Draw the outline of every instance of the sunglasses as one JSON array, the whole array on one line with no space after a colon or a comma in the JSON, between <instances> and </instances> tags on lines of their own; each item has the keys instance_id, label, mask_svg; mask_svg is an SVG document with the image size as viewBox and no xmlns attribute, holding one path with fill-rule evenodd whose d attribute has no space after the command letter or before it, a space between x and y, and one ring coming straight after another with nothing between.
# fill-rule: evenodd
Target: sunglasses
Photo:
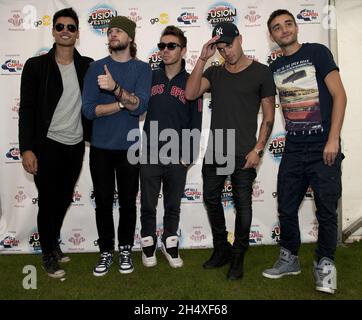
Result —
<instances>
[{"instance_id":1,"label":"sunglasses","mask_svg":"<svg viewBox=\"0 0 362 320\"><path fill-rule=\"evenodd\" d=\"M157 44L158 48L158 49L162 51L163 50L167 47L168 50L174 50L178 47L182 48L184 47L176 43L172 42L167 43L161 42Z\"/></svg>"},{"instance_id":2,"label":"sunglasses","mask_svg":"<svg viewBox=\"0 0 362 320\"><path fill-rule=\"evenodd\" d=\"M63 31L66 26L67 28L67 30L72 33L74 33L78 30L77 29L76 25L72 24L65 25L61 23L57 23L55 26L55 30L58 32L59 32Z\"/></svg>"}]
</instances>

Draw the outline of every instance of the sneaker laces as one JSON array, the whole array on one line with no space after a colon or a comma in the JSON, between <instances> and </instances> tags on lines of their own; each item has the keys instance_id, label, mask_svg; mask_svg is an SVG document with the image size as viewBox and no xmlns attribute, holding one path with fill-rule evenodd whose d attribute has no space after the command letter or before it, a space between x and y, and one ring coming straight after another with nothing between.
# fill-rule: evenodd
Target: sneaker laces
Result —
<instances>
[{"instance_id":1,"label":"sneaker laces","mask_svg":"<svg viewBox=\"0 0 362 320\"><path fill-rule=\"evenodd\" d=\"M323 272L323 268L319 267L316 267L315 270L317 274L318 278L324 278L326 274L326 273Z\"/></svg>"},{"instance_id":2,"label":"sneaker laces","mask_svg":"<svg viewBox=\"0 0 362 320\"><path fill-rule=\"evenodd\" d=\"M128 250L124 249L120 252L121 262L123 264L130 264L131 252Z\"/></svg>"},{"instance_id":3,"label":"sneaker laces","mask_svg":"<svg viewBox=\"0 0 362 320\"><path fill-rule=\"evenodd\" d=\"M274 265L273 268L278 269L283 265L289 262L290 261L286 258L287 254L283 252L281 252L279 258Z\"/></svg>"},{"instance_id":4,"label":"sneaker laces","mask_svg":"<svg viewBox=\"0 0 362 320\"><path fill-rule=\"evenodd\" d=\"M98 265L99 266L107 266L109 262L110 257L110 253L108 252L103 252L103 254L102 252L99 260Z\"/></svg>"},{"instance_id":5,"label":"sneaker laces","mask_svg":"<svg viewBox=\"0 0 362 320\"><path fill-rule=\"evenodd\" d=\"M332 273L332 269L333 265L330 263L328 263L324 265L323 266L319 265L316 266L315 269L318 274L319 277L324 277Z\"/></svg>"}]
</instances>

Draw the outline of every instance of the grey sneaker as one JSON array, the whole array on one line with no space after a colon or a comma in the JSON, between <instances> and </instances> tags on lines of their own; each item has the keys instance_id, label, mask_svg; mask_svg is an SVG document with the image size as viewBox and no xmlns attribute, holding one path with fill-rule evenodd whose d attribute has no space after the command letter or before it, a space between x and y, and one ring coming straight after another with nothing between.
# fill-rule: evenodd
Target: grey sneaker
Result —
<instances>
[{"instance_id":1,"label":"grey sneaker","mask_svg":"<svg viewBox=\"0 0 362 320\"><path fill-rule=\"evenodd\" d=\"M316 290L327 293L334 294L337 288L337 272L334 263L330 258L323 257L318 264L314 260L314 275L316 287Z\"/></svg>"},{"instance_id":2,"label":"grey sneaker","mask_svg":"<svg viewBox=\"0 0 362 320\"><path fill-rule=\"evenodd\" d=\"M65 274L66 274L64 270L60 268L57 260L54 256L53 254L43 254L42 261L42 266L49 276L53 278L61 278L65 276Z\"/></svg>"},{"instance_id":3,"label":"grey sneaker","mask_svg":"<svg viewBox=\"0 0 362 320\"><path fill-rule=\"evenodd\" d=\"M290 251L284 248L280 248L280 254L279 258L274 265L273 268L267 269L262 273L263 276L269 278L273 279L277 279L282 277L286 275L297 275L301 273L298 256L296 256L292 255Z\"/></svg>"}]
</instances>

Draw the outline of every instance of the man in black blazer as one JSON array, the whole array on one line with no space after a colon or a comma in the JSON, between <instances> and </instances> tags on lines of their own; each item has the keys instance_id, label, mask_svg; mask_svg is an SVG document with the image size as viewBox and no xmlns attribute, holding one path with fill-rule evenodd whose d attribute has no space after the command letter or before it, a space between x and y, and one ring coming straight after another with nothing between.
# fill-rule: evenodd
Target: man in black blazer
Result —
<instances>
[{"instance_id":1,"label":"man in black blazer","mask_svg":"<svg viewBox=\"0 0 362 320\"><path fill-rule=\"evenodd\" d=\"M53 17L53 27L52 32L55 42L52 49L44 55L27 59L22 73L19 116L19 142L23 166L26 171L34 176L34 180L38 191L38 205L39 209L37 220L43 259L43 267L50 277L59 278L65 276L65 271L60 268L58 262L67 262L71 259L63 254L59 245L60 231L67 210L72 200L75 185L81 170L85 146L84 140L89 140L91 124L81 116L81 93L83 86L83 79L89 65L93 60L88 57L81 56L75 48L75 43L79 36L79 20L75 11L71 8L65 8L55 13Z\"/></svg>"}]
</instances>

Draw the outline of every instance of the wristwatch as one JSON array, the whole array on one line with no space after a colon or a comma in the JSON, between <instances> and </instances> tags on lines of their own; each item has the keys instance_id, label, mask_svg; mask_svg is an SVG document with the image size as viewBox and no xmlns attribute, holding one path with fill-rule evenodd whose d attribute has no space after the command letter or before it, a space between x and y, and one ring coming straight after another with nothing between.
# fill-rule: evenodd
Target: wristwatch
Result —
<instances>
[{"instance_id":1,"label":"wristwatch","mask_svg":"<svg viewBox=\"0 0 362 320\"><path fill-rule=\"evenodd\" d=\"M262 157L264 153L263 149L260 149L254 148L254 150L260 158Z\"/></svg>"}]
</instances>

